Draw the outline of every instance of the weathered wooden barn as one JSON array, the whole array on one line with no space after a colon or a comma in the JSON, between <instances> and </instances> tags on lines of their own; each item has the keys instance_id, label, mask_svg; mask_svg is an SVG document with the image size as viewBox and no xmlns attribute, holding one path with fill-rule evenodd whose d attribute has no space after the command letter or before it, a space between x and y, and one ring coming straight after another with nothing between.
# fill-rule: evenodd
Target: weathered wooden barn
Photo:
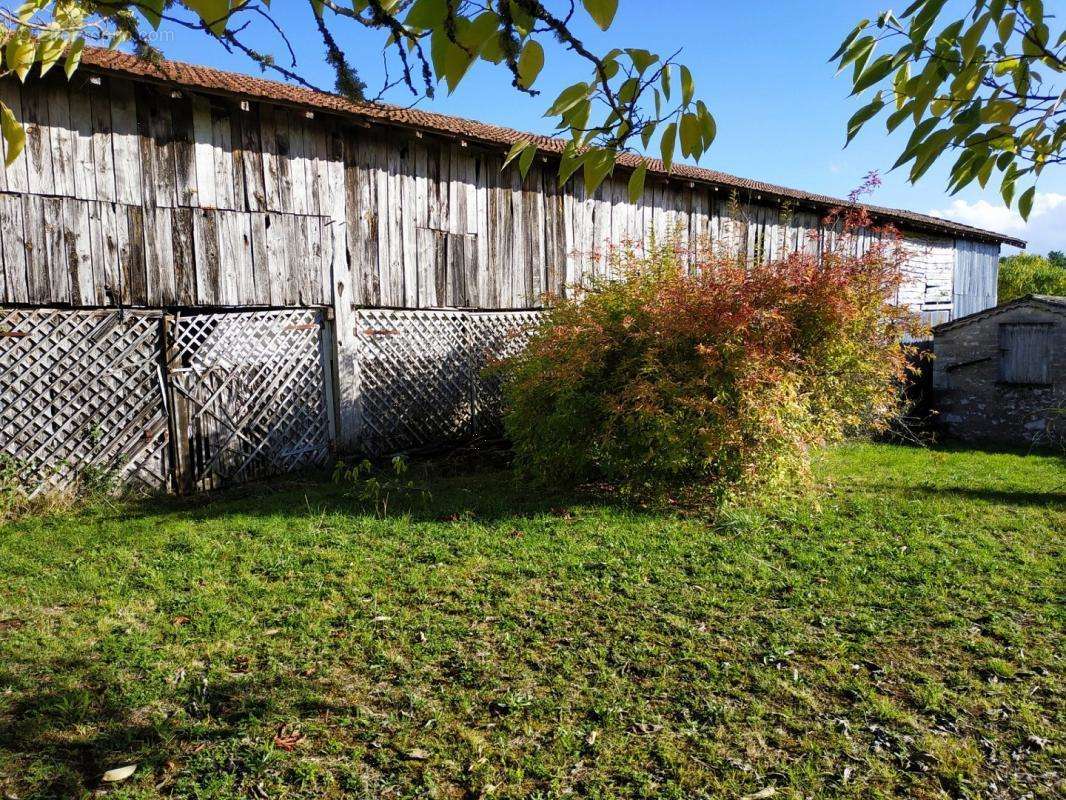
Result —
<instances>
[{"instance_id":1,"label":"weathered wooden barn","mask_svg":"<svg viewBox=\"0 0 1066 800\"><path fill-rule=\"evenodd\" d=\"M1061 446L1066 444L1066 297L1030 295L934 327L934 390L942 428L950 435L961 440L1020 446Z\"/></svg>"},{"instance_id":2,"label":"weathered wooden barn","mask_svg":"<svg viewBox=\"0 0 1066 800\"><path fill-rule=\"evenodd\" d=\"M0 176L0 449L19 478L36 489L101 472L186 491L322 460L331 448L382 450L460 436L492 424L493 392L476 378L486 353L515 345L508 333L529 322L546 292L558 294L607 269L610 244L679 232L695 257L702 242L725 243L756 261L796 248L816 252L834 241L821 217L841 201L683 165L650 169L645 196L635 204L627 199L628 161L591 197L574 181L557 188L556 162L562 142L533 136L542 153L526 178L501 168L506 150L525 135L508 129L411 109L365 104L276 82L174 62L153 65L123 53L91 50L74 76L0 82L0 96L28 127L27 153ZM901 299L934 323L994 306L999 245L1024 243L990 232L907 211L873 208L875 218L903 229L913 253Z\"/></svg>"}]
</instances>

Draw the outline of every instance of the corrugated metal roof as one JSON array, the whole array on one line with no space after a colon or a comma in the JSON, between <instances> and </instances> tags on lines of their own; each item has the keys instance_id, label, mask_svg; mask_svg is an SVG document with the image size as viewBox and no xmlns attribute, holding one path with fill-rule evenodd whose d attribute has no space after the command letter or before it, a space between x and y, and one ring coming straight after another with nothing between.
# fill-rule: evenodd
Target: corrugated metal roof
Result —
<instances>
[{"instance_id":1,"label":"corrugated metal roof","mask_svg":"<svg viewBox=\"0 0 1066 800\"><path fill-rule=\"evenodd\" d=\"M254 100L269 101L360 118L368 121L394 125L462 138L488 145L509 148L521 139L535 142L540 150L549 154L560 154L566 145L564 140L526 133L509 128L412 108L404 108L378 103L356 102L342 96L299 86L177 61L151 62L128 53L97 48L85 48L82 64L92 70ZM649 160L649 173L813 204L823 209L850 205L845 200L775 185L685 164L675 164L669 172L659 160ZM1024 248L1025 241L1010 236L915 212L867 205L874 215L910 229L916 228L980 240L987 240ZM640 163L640 157L624 153L619 159L620 166L632 168Z\"/></svg>"}]
</instances>

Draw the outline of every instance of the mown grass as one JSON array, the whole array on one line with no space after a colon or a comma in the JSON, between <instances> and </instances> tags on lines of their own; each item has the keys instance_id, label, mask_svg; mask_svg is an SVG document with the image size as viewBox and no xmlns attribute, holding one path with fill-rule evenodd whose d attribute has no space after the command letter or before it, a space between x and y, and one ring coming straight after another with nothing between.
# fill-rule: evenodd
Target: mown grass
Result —
<instances>
[{"instance_id":1,"label":"mown grass","mask_svg":"<svg viewBox=\"0 0 1066 800\"><path fill-rule=\"evenodd\" d=\"M586 497L539 497L501 471L429 479L429 500L383 519L333 484L309 482L185 502L93 507L74 513L31 518L0 527L0 797L77 797L101 790L113 798L560 797L767 797L981 797L1062 796L1064 743L1063 533L1066 529L1066 467L1057 458L866 445L834 450L819 467L820 503L784 501L774 511L735 511L716 523L630 509ZM135 775L119 784L100 784L105 769L137 763Z\"/></svg>"}]
</instances>

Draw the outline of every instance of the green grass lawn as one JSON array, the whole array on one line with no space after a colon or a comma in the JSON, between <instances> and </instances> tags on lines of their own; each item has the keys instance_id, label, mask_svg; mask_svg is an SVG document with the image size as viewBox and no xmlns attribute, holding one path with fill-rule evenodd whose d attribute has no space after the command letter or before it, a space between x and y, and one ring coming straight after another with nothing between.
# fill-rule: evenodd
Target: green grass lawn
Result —
<instances>
[{"instance_id":1,"label":"green grass lawn","mask_svg":"<svg viewBox=\"0 0 1066 800\"><path fill-rule=\"evenodd\" d=\"M504 472L429 477L431 497L383 519L330 483L305 482L180 502L96 507L0 525L0 797L67 799L102 791L113 798L560 797L951 797L1061 797L1064 790L1064 533L1066 529L1066 466L1056 458L870 445L834 450L817 468L825 489L819 503L783 501L774 512L736 511L715 523L623 508L585 497L538 497ZM123 783L101 784L104 771L132 763L138 770Z\"/></svg>"}]
</instances>

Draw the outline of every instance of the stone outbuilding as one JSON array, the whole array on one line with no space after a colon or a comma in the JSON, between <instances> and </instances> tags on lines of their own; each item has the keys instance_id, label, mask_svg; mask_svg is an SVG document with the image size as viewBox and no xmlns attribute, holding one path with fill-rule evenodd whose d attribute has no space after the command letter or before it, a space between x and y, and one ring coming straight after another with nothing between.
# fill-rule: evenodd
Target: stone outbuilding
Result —
<instances>
[{"instance_id":1,"label":"stone outbuilding","mask_svg":"<svg viewBox=\"0 0 1066 800\"><path fill-rule=\"evenodd\" d=\"M1030 295L948 322L933 328L934 353L933 382L941 424L946 433L961 440L1023 446L1047 446L1066 443L1066 297Z\"/></svg>"}]
</instances>

